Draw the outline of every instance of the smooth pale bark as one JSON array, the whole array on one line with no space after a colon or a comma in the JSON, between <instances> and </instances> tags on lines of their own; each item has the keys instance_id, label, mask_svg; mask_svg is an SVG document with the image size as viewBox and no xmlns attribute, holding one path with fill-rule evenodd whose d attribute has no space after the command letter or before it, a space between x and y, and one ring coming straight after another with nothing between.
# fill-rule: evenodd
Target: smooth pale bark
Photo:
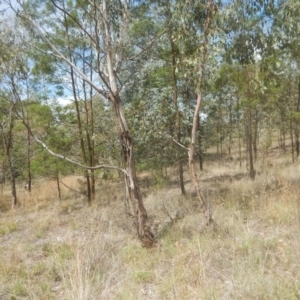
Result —
<instances>
[{"instance_id":1,"label":"smooth pale bark","mask_svg":"<svg viewBox=\"0 0 300 300\"><path fill-rule=\"evenodd\" d=\"M194 111L192 128L191 133L191 140L188 152L189 164L190 173L192 182L195 190L196 190L197 197L200 202L205 219L205 224L209 224L212 220L211 213L209 209L208 205L200 186L197 176L194 157L195 157L195 147L197 139L198 123L199 114L202 100L202 84L207 53L208 41L208 37L212 19L217 8L212 0L208 0L207 3L207 18L203 29L204 35L204 40L202 46L203 50L199 67L199 75L198 79L199 89L197 93L196 106Z\"/></svg>"},{"instance_id":2,"label":"smooth pale bark","mask_svg":"<svg viewBox=\"0 0 300 300\"><path fill-rule=\"evenodd\" d=\"M152 247L155 242L155 239L148 223L148 219L147 214L137 180L135 163L132 139L130 135L126 120L121 103L121 101L118 90L116 77L113 66L111 39L110 29L108 19L106 7L106 1L104 0L103 3L103 14L106 37L107 68L109 80L109 85L111 92L109 96L110 101L112 102L116 118L118 125L121 148L126 170L125 179L127 189L133 208L135 220L135 224L139 238L145 247Z\"/></svg>"},{"instance_id":3,"label":"smooth pale bark","mask_svg":"<svg viewBox=\"0 0 300 300\"><path fill-rule=\"evenodd\" d=\"M203 171L203 167L204 159L203 151L202 147L203 149L202 136L201 127L200 118L198 118L198 127L200 132L199 132L200 134L198 136L198 143L199 151L198 155L199 159L199 166L201 171Z\"/></svg>"},{"instance_id":4,"label":"smooth pale bark","mask_svg":"<svg viewBox=\"0 0 300 300\"><path fill-rule=\"evenodd\" d=\"M98 60L94 70L97 71L97 80L94 80L88 75L67 56L51 40L40 25L33 19L25 6L20 3L20 6L24 13L17 14L34 28L36 32L50 48L54 56L66 62L76 74L102 96L109 100L112 104L117 122L119 131L121 149L124 160L125 168L104 165L94 166L79 163L63 155L57 154L47 147L44 143L31 133L37 142L41 144L49 153L57 157L89 170L93 170L101 168L108 168L118 170L124 174L128 192L132 203L138 236L142 243L146 247L152 247L155 242L155 239L148 224L148 220L142 197L139 189L138 184L134 159L133 144L128 128L122 106L119 92L117 84L117 75L122 57L122 38L126 37L124 33L126 27L128 15L127 0L118 3L122 17L120 15L120 24L119 41L113 40L116 45L115 49L112 44L109 15L107 9L107 1L103 0L102 4L97 2L90 2L89 6L92 13L88 16L91 23L89 28L95 31L91 34L81 22L83 22L75 17L65 8L63 3L57 1L51 0L51 2L58 11L70 17L86 37L92 44L91 48L96 52L94 57ZM152 45L155 40L154 38L148 46ZM44 50L35 45L36 49ZM27 123L23 120L25 127ZM116 52L120 49L120 53Z\"/></svg>"},{"instance_id":5,"label":"smooth pale bark","mask_svg":"<svg viewBox=\"0 0 300 300\"><path fill-rule=\"evenodd\" d=\"M202 98L202 94L199 92L197 96L197 102L196 107L194 113L192 130L191 137L191 142L189 148L188 154L189 160L189 166L191 177L192 182L197 195L197 197L200 202L202 209L202 211L208 224L211 220L211 216L207 202L200 187L200 185L197 176L194 157L195 157L195 146L197 134L198 126L198 119L201 103Z\"/></svg>"}]
</instances>

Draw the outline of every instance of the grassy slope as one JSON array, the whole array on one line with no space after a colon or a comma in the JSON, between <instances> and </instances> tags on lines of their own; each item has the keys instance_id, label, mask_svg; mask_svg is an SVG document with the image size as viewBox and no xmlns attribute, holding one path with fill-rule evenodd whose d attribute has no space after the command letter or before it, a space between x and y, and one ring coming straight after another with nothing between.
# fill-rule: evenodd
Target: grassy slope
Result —
<instances>
[{"instance_id":1,"label":"grassy slope","mask_svg":"<svg viewBox=\"0 0 300 300\"><path fill-rule=\"evenodd\" d=\"M159 188L149 187L145 201L151 221L162 224L165 228L160 233L159 244L156 248L148 250L141 247L134 235L130 218L126 216L121 185L112 184L108 187L99 186L99 195L92 207L86 207L74 192L63 191L64 199L59 202L56 195L55 184L51 182L36 183L31 197L20 188L22 207L12 213L9 209L9 199L4 192L0 204L0 299L77 299L81 300L102 299L256 299L300 299L300 163L290 164L287 158L274 156L257 168L262 171L254 183L245 176L235 162L211 163L201 175L203 189L212 207L215 224L203 232L199 231L201 220L198 204L190 194L187 199L180 197L178 185L170 182L167 186ZM166 209L171 213L178 208L185 212L185 217L169 227L165 227ZM75 177L66 179L68 184L75 187L78 181Z\"/></svg>"}]
</instances>

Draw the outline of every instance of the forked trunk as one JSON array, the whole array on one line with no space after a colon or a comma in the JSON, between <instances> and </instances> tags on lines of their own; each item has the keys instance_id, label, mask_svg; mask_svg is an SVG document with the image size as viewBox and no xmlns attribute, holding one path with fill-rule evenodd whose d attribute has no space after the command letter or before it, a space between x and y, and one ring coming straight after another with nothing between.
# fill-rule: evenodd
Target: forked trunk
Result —
<instances>
[{"instance_id":1,"label":"forked trunk","mask_svg":"<svg viewBox=\"0 0 300 300\"><path fill-rule=\"evenodd\" d=\"M144 246L149 248L152 247L155 242L155 238L152 232L148 223L148 219L146 210L143 202L141 193L137 181L135 163L134 156L132 139L129 133L126 122L121 105L119 96L114 94L113 99L114 108L119 127L120 141L122 153L126 167L125 181L126 183L127 191L131 201L134 213L135 221L135 225L137 230L138 236Z\"/></svg>"},{"instance_id":2,"label":"forked trunk","mask_svg":"<svg viewBox=\"0 0 300 300\"><path fill-rule=\"evenodd\" d=\"M155 238L148 224L148 219L145 207L144 206L141 193L139 189L136 174L132 139L131 139L127 125L126 120L121 104L121 100L118 91L116 76L114 71L113 62L113 57L111 45L111 38L107 10L106 1L104 0L102 8L104 24L106 34L107 60L107 68L109 80L109 88L111 93L107 96L113 105L114 110L119 129L121 149L126 168L125 180L127 189L133 208L136 228L137 230L138 236L144 246L149 248L152 247L155 242ZM127 15L126 10L124 15Z\"/></svg>"}]
</instances>

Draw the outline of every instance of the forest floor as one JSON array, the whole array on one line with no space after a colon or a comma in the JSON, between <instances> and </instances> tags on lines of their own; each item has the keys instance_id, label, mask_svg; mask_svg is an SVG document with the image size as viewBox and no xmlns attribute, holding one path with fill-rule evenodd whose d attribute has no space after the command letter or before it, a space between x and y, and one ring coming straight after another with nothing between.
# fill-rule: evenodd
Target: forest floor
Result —
<instances>
[{"instance_id":1,"label":"forest floor","mask_svg":"<svg viewBox=\"0 0 300 300\"><path fill-rule=\"evenodd\" d=\"M209 161L204 166L204 171L198 173L204 191L213 212L214 224L201 231L202 217L198 203L189 192L186 198L181 196L175 169L168 169L169 180L153 180L150 174L142 174L141 181L145 204L151 223L161 224L157 247L150 249L143 248L137 239L124 203L124 188L122 183L103 182L97 187L98 195L91 206L86 205L83 198L74 191L63 189L63 199L58 200L55 182L37 180L30 195L20 182L18 189L21 206L11 212L8 185L0 195L0 300L27 299L38 300L47 299L106 300L173 299L184 300L208 299L300 299L300 162L291 163L290 155L274 152L256 164L257 174L255 182L248 178L245 164L241 168L236 160ZM71 176L64 179L64 183L75 189L80 189L78 177ZM174 223L168 223L168 214L172 214L179 209L183 217ZM191 190L188 173L185 173L187 191Z\"/></svg>"}]
</instances>

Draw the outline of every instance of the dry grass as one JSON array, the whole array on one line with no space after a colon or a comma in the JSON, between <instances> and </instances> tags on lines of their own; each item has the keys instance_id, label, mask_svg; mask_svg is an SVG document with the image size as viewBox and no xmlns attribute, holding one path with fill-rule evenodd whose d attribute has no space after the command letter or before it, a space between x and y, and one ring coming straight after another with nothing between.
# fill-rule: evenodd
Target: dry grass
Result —
<instances>
[{"instance_id":1,"label":"dry grass","mask_svg":"<svg viewBox=\"0 0 300 300\"><path fill-rule=\"evenodd\" d=\"M179 188L173 183L161 189L150 189L145 200L151 222L165 222L167 217L166 208L171 215L179 208L186 216L160 231L159 246L151 250L142 248L135 237L131 219L126 216L121 191L122 185L99 186L99 195L91 207L86 206L82 198L75 193L63 189L63 198L60 202L55 192L55 182L42 182L36 183L31 196L24 194L22 207L13 212L3 209L9 199L2 200L0 230L0 299L67 299L81 300L102 299L180 299L300 299L300 209L299 162L291 165L286 158L274 157L272 161L264 161L259 168L265 167L254 182L249 180L235 162L212 164L201 176L204 191L210 201L215 222L212 226L200 232L201 217L197 201L190 195L186 198L179 196ZM77 177L65 179L71 187L78 188Z\"/></svg>"}]
</instances>

